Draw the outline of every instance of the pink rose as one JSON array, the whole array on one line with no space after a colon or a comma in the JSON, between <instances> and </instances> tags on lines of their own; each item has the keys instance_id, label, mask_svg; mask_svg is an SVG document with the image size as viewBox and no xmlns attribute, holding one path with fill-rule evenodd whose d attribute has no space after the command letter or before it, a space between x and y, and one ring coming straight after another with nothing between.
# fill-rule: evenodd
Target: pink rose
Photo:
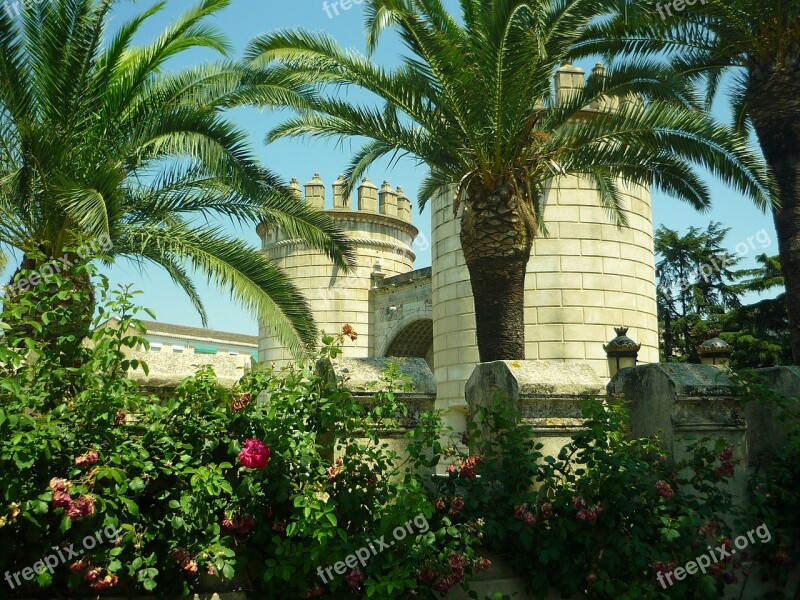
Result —
<instances>
[{"instance_id":1,"label":"pink rose","mask_svg":"<svg viewBox=\"0 0 800 600\"><path fill-rule=\"evenodd\" d=\"M49 488L55 492L67 492L71 486L67 480L60 478L52 478L49 483Z\"/></svg>"},{"instance_id":2,"label":"pink rose","mask_svg":"<svg viewBox=\"0 0 800 600\"><path fill-rule=\"evenodd\" d=\"M56 491L53 495L52 503L55 507L60 508L69 508L72 504L72 500L69 494L63 491Z\"/></svg>"},{"instance_id":3,"label":"pink rose","mask_svg":"<svg viewBox=\"0 0 800 600\"><path fill-rule=\"evenodd\" d=\"M190 576L196 576L199 571L199 567L197 563L193 560L187 560L181 565L183 572Z\"/></svg>"},{"instance_id":4,"label":"pink rose","mask_svg":"<svg viewBox=\"0 0 800 600\"><path fill-rule=\"evenodd\" d=\"M655 483L656 491L658 495L665 498L669 498L673 496L674 492L668 482L661 480Z\"/></svg>"},{"instance_id":5,"label":"pink rose","mask_svg":"<svg viewBox=\"0 0 800 600\"><path fill-rule=\"evenodd\" d=\"M243 448L238 456L240 462L244 467L259 470L263 470L269 462L270 456L269 448L262 441L255 439L246 440Z\"/></svg>"},{"instance_id":6,"label":"pink rose","mask_svg":"<svg viewBox=\"0 0 800 600\"><path fill-rule=\"evenodd\" d=\"M83 467L88 466L97 462L99 458L98 452L94 450L90 450L84 454L77 457L74 460L75 465L79 467Z\"/></svg>"},{"instance_id":7,"label":"pink rose","mask_svg":"<svg viewBox=\"0 0 800 600\"><path fill-rule=\"evenodd\" d=\"M88 563L84 559L77 561L73 562L69 567L69 569L72 573L77 574L83 573L88 567Z\"/></svg>"},{"instance_id":8,"label":"pink rose","mask_svg":"<svg viewBox=\"0 0 800 600\"><path fill-rule=\"evenodd\" d=\"M83 496L71 502L66 511L70 519L76 519L93 514L94 512L94 498L87 496Z\"/></svg>"},{"instance_id":9,"label":"pink rose","mask_svg":"<svg viewBox=\"0 0 800 600\"><path fill-rule=\"evenodd\" d=\"M345 579L349 587L356 589L364 579L364 573L359 569L352 569Z\"/></svg>"}]
</instances>

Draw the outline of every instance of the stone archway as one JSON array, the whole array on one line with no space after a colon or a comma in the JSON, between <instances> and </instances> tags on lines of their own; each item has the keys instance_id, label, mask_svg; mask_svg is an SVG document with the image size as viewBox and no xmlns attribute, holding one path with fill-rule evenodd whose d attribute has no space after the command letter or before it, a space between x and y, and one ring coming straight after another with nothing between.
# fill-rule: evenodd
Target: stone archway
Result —
<instances>
[{"instance_id":1,"label":"stone archway","mask_svg":"<svg viewBox=\"0 0 800 600\"><path fill-rule=\"evenodd\" d=\"M386 357L415 357L424 358L433 371L433 321L429 319L418 319L408 324L401 329L388 345L385 353Z\"/></svg>"}]
</instances>

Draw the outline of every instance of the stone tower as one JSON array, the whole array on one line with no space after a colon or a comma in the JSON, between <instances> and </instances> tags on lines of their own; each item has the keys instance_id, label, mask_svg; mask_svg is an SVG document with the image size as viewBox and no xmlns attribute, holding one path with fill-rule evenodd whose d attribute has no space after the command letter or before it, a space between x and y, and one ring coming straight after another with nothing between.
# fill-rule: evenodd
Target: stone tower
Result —
<instances>
[{"instance_id":1,"label":"stone tower","mask_svg":"<svg viewBox=\"0 0 800 600\"><path fill-rule=\"evenodd\" d=\"M544 217L550 236L535 240L527 270L525 304L526 355L528 359L575 361L589 363L601 377L607 379L609 374L603 344L614 337L614 326L630 327L630 335L642 345L638 359L642 363L658 362L658 331L651 198L649 189L621 183L629 226L617 228L601 205L597 188L591 181L573 177L564 177L548 191ZM453 216L453 190L447 190L432 199L432 270L434 373L437 384L437 406L442 409L464 406L464 386L479 359L476 341L474 306L468 272L460 245L460 215ZM572 90L584 85L584 71L568 64L558 71L555 82L557 101L567 98ZM613 110L616 102L612 100L588 107L586 111Z\"/></svg>"},{"instance_id":2,"label":"stone tower","mask_svg":"<svg viewBox=\"0 0 800 600\"><path fill-rule=\"evenodd\" d=\"M344 324L351 324L358 334L358 340L345 346L346 354L356 357L373 355L374 337L373 311L370 305L370 290L385 278L406 273L412 270L415 257L411 247L419 231L411 222L411 204L400 187L396 190L386 181L379 188L365 178L357 190L357 207L351 207L351 198L344 194L345 181L341 177L333 183L332 207L325 211L352 240L356 257L356 270L352 273L344 273L333 266L327 257L295 240L261 226L258 230L264 252L305 294L311 306L319 331L337 334ZM268 327L262 323L260 330L259 360L284 364L293 357L281 346ZM315 174L305 185L304 201L315 209L326 209L326 188L319 175ZM298 181L293 179L291 185L299 197L303 196Z\"/></svg>"}]
</instances>

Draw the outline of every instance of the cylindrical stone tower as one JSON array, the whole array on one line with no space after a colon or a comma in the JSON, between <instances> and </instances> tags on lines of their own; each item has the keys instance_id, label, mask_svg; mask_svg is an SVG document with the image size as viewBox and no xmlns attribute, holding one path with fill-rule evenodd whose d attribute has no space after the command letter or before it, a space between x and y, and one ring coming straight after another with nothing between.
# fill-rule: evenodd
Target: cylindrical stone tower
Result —
<instances>
[{"instance_id":1,"label":"cylindrical stone tower","mask_svg":"<svg viewBox=\"0 0 800 600\"><path fill-rule=\"evenodd\" d=\"M525 303L526 358L531 359L587 362L605 379L609 376L607 359L602 345L615 336L614 327L629 326L629 335L642 345L638 358L640 362L659 362L658 329L651 201L649 189L620 183L629 225L620 228L612 223L602 206L597 188L590 180L564 176L547 194L544 218L550 235L536 239L527 269ZM437 406L442 409L464 406L464 386L478 361L474 307L469 277L459 239L461 214L453 216L453 188L432 198L432 271L434 370L438 393ZM570 91L583 82L583 71L566 64L556 77L557 98L569 97Z\"/></svg>"},{"instance_id":2,"label":"cylindrical stone tower","mask_svg":"<svg viewBox=\"0 0 800 600\"><path fill-rule=\"evenodd\" d=\"M344 324L351 324L358 334L358 340L345 346L345 353L355 357L367 357L373 352L373 315L370 304L370 290L380 279L412 271L415 257L411 247L419 231L411 222L410 210L397 213L397 193L387 181L381 186L380 201L377 187L365 178L358 190L357 210L352 210L350 199L344 195L344 180L340 178L333 185L333 208L325 211L352 240L356 257L356 270L348 275L333 266L328 258L316 250L307 248L300 240L288 239L281 233L262 226L258 228L264 252L305 294L310 303L319 332L337 334ZM272 333L268 325L261 323L259 361L282 364L293 358ZM305 187L305 202L319 210L325 207L325 185L316 173ZM299 192L299 185L293 179L291 186Z\"/></svg>"}]
</instances>

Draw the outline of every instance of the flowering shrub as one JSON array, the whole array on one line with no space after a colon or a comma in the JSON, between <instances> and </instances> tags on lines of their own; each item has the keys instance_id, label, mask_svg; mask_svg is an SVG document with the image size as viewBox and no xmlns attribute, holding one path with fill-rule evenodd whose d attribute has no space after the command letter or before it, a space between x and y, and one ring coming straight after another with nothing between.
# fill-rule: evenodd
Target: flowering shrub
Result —
<instances>
[{"instance_id":1,"label":"flowering shrub","mask_svg":"<svg viewBox=\"0 0 800 600\"><path fill-rule=\"evenodd\" d=\"M773 539L771 544L755 546L751 550L752 558L761 564L760 577L785 587L793 571L800 563L800 515L797 510L800 505L800 398L781 397L761 376L753 372L744 372L738 375L739 383L738 390L745 403L766 404L779 414L786 433L786 443L778 450L754 457L752 475L749 482L749 503L743 519L743 523L758 522L770 523ZM782 593L776 592L764 598L783 598ZM751 576L750 570L745 570L744 575L748 580ZM800 598L800 585L794 595Z\"/></svg>"},{"instance_id":2,"label":"flowering shrub","mask_svg":"<svg viewBox=\"0 0 800 600\"><path fill-rule=\"evenodd\" d=\"M152 592L165 597L220 583L241 587L257 598L377 598L434 597L437 589L459 584L481 565L471 548L478 543L478 524L438 513L419 473L437 462L440 420L434 415L423 415L417 427L409 431L408 457L398 457L379 437L387 428L396 429L404 412L393 391L404 385L396 368L388 370L369 407L360 404L339 384L311 365L299 364L279 372L255 368L232 391L219 385L208 367L182 382L165 400L150 396L124 375L130 369L147 369L146 365L126 356L126 350L144 342L137 309L128 290L111 291L101 278L98 324L113 315L120 319L117 328L95 328L76 360L64 361L52 336L36 337L43 324L35 320L16 330L33 332L28 338L6 337L0 351L0 572L19 573L56 549L81 551L64 566L36 571L35 579L0 594L31 598L42 587L77 595L89 592L122 595ZM385 536L419 514L427 518L428 530L408 537L330 581L321 582L317 570L343 560L371 540ZM7 300L0 323L9 312L39 315L50 323L68 322L71 303L33 311ZM351 327L337 337L325 337L321 359L336 357L345 338L356 339ZM82 543L103 526L119 533L115 539L82 547ZM56 275L48 283L51 295L78 293ZM451 575L428 581L427 570Z\"/></svg>"},{"instance_id":3,"label":"flowering shrub","mask_svg":"<svg viewBox=\"0 0 800 600\"><path fill-rule=\"evenodd\" d=\"M461 440L470 447L466 453L452 448L455 465L440 483L436 509L451 516L457 524L482 519L484 540L489 548L505 557L536 593L545 597L550 587L560 590L564 597L584 597L601 599L702 598L719 597L726 582L732 582L739 565L733 561L716 563L708 575L697 574L665 590L657 581L659 571L672 570L706 550L706 545L723 543L722 533L731 531L725 517L734 514L725 484L733 468L732 450L723 443L703 439L692 446L685 461L669 462L656 440L629 439L627 412L621 407L588 400L582 407L585 424L557 456L543 456L534 434L500 401L480 414L485 430L473 424Z\"/></svg>"}]
</instances>

